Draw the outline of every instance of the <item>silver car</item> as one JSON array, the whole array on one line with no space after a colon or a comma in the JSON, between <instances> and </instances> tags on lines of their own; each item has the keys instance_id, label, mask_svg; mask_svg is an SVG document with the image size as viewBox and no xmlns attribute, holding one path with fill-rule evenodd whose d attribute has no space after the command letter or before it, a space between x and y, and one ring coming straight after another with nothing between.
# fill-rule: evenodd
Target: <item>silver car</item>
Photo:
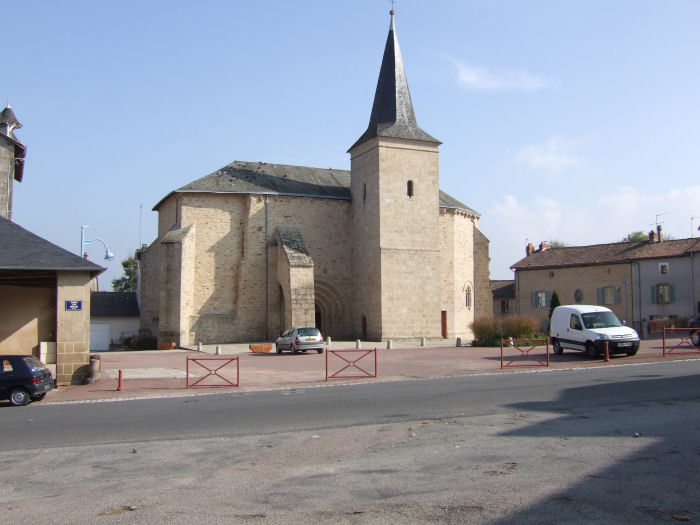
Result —
<instances>
[{"instance_id":1,"label":"silver car","mask_svg":"<svg viewBox=\"0 0 700 525\"><path fill-rule=\"evenodd\" d=\"M314 327L291 327L280 334L276 341L276 351L279 355L284 350L288 350L295 354L302 351L315 350L320 354L324 351L324 344L322 336L319 330Z\"/></svg>"}]
</instances>

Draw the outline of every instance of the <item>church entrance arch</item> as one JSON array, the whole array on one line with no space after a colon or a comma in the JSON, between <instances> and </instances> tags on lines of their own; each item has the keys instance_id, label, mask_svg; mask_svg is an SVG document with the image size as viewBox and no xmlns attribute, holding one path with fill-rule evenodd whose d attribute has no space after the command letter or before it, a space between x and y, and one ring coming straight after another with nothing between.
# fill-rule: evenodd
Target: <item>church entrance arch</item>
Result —
<instances>
[{"instance_id":1,"label":"church entrance arch","mask_svg":"<svg viewBox=\"0 0 700 525\"><path fill-rule=\"evenodd\" d=\"M346 308L341 294L331 284L321 281L315 281L314 285L316 326L321 332L324 337L341 338L347 336L347 330L345 326Z\"/></svg>"}]
</instances>

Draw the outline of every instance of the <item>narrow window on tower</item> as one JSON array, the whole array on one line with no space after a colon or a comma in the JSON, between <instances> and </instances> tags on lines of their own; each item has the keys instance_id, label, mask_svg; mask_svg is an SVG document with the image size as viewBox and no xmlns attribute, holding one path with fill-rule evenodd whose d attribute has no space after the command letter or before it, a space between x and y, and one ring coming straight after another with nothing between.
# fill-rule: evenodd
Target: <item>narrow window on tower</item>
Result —
<instances>
[{"instance_id":1,"label":"narrow window on tower","mask_svg":"<svg viewBox=\"0 0 700 525\"><path fill-rule=\"evenodd\" d=\"M366 201L367 193L366 183L363 183L363 204Z\"/></svg>"},{"instance_id":2,"label":"narrow window on tower","mask_svg":"<svg viewBox=\"0 0 700 525\"><path fill-rule=\"evenodd\" d=\"M409 180L407 183L407 194L409 198L412 198L414 195L414 185L412 180Z\"/></svg>"}]
</instances>

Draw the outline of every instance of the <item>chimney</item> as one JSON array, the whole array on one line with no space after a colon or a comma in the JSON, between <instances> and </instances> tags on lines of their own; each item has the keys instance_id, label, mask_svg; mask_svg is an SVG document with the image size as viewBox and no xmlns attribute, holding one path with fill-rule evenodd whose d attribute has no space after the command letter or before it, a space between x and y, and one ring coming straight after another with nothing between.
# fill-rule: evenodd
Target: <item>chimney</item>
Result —
<instances>
[{"instance_id":1,"label":"chimney","mask_svg":"<svg viewBox=\"0 0 700 525\"><path fill-rule=\"evenodd\" d=\"M655 231L653 230L651 230L648 234L649 243L650 242L656 242L657 240L657 235Z\"/></svg>"},{"instance_id":2,"label":"chimney","mask_svg":"<svg viewBox=\"0 0 700 525\"><path fill-rule=\"evenodd\" d=\"M546 242L544 241L540 243L539 247L539 251L544 251L550 248L550 245Z\"/></svg>"},{"instance_id":3,"label":"chimney","mask_svg":"<svg viewBox=\"0 0 700 525\"><path fill-rule=\"evenodd\" d=\"M657 242L661 242L662 240L662 229L661 225L657 225Z\"/></svg>"},{"instance_id":4,"label":"chimney","mask_svg":"<svg viewBox=\"0 0 700 525\"><path fill-rule=\"evenodd\" d=\"M527 244L526 249L526 256L530 256L534 251L534 246L531 242Z\"/></svg>"}]
</instances>

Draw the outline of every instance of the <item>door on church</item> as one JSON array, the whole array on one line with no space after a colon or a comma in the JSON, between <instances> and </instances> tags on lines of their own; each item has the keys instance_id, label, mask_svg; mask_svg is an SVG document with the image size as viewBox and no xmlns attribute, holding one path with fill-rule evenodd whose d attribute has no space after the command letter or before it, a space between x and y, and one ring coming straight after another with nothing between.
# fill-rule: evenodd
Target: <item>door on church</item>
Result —
<instances>
[{"instance_id":1,"label":"door on church","mask_svg":"<svg viewBox=\"0 0 700 525\"><path fill-rule=\"evenodd\" d=\"M447 311L441 311L441 332L442 338L446 339L447 337Z\"/></svg>"}]
</instances>

